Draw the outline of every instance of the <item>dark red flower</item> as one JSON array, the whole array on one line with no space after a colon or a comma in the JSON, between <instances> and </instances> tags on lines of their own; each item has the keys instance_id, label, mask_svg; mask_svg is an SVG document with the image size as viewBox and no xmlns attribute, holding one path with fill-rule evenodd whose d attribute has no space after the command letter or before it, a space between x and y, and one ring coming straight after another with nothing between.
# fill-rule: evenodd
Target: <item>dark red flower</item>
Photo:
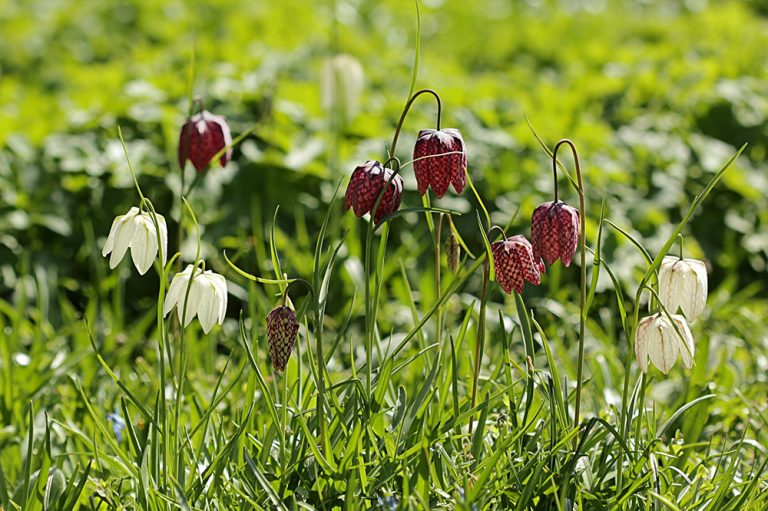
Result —
<instances>
[{"instance_id":1,"label":"dark red flower","mask_svg":"<svg viewBox=\"0 0 768 511\"><path fill-rule=\"evenodd\" d=\"M371 212L380 193L393 174L391 169L383 167L381 163L370 159L363 165L357 167L352 174L345 195L345 209L352 208L356 216L360 217ZM378 224L381 218L394 212L399 208L403 186L403 181L400 175L395 175L383 196L374 216L374 222Z\"/></svg>"},{"instance_id":2,"label":"dark red flower","mask_svg":"<svg viewBox=\"0 0 768 511\"><path fill-rule=\"evenodd\" d=\"M270 312L266 319L266 327L269 349L273 367L276 371L280 372L284 371L289 359L296 341L297 334L299 327L299 323L293 310L287 306L282 305L277 307Z\"/></svg>"},{"instance_id":3,"label":"dark red flower","mask_svg":"<svg viewBox=\"0 0 768 511\"><path fill-rule=\"evenodd\" d=\"M521 294L523 290L525 281L536 285L540 284L540 274L546 270L540 258L534 257L531 244L523 235L516 235L493 243L492 249L496 279L501 287L507 294L514 290Z\"/></svg>"},{"instance_id":4,"label":"dark red flower","mask_svg":"<svg viewBox=\"0 0 768 511\"><path fill-rule=\"evenodd\" d=\"M224 117L215 115L204 110L188 119L182 128L179 140L178 156L179 164L182 170L187 159L189 159L198 172L204 171L213 157L222 149L231 145L232 141L229 128ZM232 157L232 149L230 148L219 159L220 164L223 168Z\"/></svg>"},{"instance_id":5,"label":"dark red flower","mask_svg":"<svg viewBox=\"0 0 768 511\"><path fill-rule=\"evenodd\" d=\"M535 258L543 258L551 266L559 257L567 268L570 265L578 244L580 215L578 210L561 201L553 202L549 201L539 206L533 212L531 223L531 236L533 248L533 254Z\"/></svg>"},{"instance_id":6,"label":"dark red flower","mask_svg":"<svg viewBox=\"0 0 768 511\"><path fill-rule=\"evenodd\" d=\"M419 192L423 196L430 185L437 197L442 198L448 190L449 184L452 184L457 193L461 193L466 185L467 151L459 129L450 128L441 130L424 129L420 131L414 148L414 169Z\"/></svg>"}]
</instances>

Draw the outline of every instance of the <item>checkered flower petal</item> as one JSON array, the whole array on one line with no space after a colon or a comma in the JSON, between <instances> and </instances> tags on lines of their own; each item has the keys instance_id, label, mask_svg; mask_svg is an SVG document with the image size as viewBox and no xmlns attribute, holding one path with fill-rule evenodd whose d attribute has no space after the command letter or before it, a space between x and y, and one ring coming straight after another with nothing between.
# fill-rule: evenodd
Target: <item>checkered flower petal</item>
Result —
<instances>
[{"instance_id":1,"label":"checkered flower petal","mask_svg":"<svg viewBox=\"0 0 768 511\"><path fill-rule=\"evenodd\" d=\"M377 161L368 161L363 165L356 168L351 177L345 196L345 205L346 209L352 208L356 216L360 217L371 212L380 193L390 179L392 179L380 202L374 217L374 222L378 223L383 217L396 211L400 205L404 180L398 175L393 176L393 170L385 168Z\"/></svg>"},{"instance_id":2,"label":"checkered flower petal","mask_svg":"<svg viewBox=\"0 0 768 511\"><path fill-rule=\"evenodd\" d=\"M534 257L531 243L524 237L519 234L493 244L492 249L496 279L501 287L506 293L511 293L513 289L519 293L523 292L525 281L535 285L540 284L541 263L540 259Z\"/></svg>"},{"instance_id":3,"label":"checkered flower petal","mask_svg":"<svg viewBox=\"0 0 768 511\"><path fill-rule=\"evenodd\" d=\"M270 312L266 319L266 328L270 355L274 369L279 372L283 372L287 364L295 344L299 326L295 313L287 306L278 306Z\"/></svg>"},{"instance_id":4,"label":"checkered flower petal","mask_svg":"<svg viewBox=\"0 0 768 511\"><path fill-rule=\"evenodd\" d=\"M561 201L553 202L549 201L539 206L534 211L531 221L531 235L534 257L544 259L550 266L559 258L563 263L567 268L571 263L578 243L580 215L578 210Z\"/></svg>"},{"instance_id":5,"label":"checkered flower petal","mask_svg":"<svg viewBox=\"0 0 768 511\"><path fill-rule=\"evenodd\" d=\"M467 166L467 157L464 141L458 129L450 128L442 130L425 129L420 131L414 149L414 169L420 194L424 195L430 186L438 198L443 198L451 183L458 194L462 192L466 184L465 170Z\"/></svg>"}]
</instances>

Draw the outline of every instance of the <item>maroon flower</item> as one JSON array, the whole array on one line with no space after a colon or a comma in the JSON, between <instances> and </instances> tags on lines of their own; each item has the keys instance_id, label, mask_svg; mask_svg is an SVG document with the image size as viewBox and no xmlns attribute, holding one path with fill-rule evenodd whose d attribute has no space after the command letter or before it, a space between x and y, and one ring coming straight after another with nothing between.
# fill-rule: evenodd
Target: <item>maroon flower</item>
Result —
<instances>
[{"instance_id":1,"label":"maroon flower","mask_svg":"<svg viewBox=\"0 0 768 511\"><path fill-rule=\"evenodd\" d=\"M296 316L292 309L284 305L277 307L270 312L266 319L266 327L269 349L273 367L276 371L280 372L284 371L293 349L296 339L299 326Z\"/></svg>"},{"instance_id":2,"label":"maroon flower","mask_svg":"<svg viewBox=\"0 0 768 511\"><path fill-rule=\"evenodd\" d=\"M540 258L534 257L531 244L523 235L516 235L493 243L492 249L496 279L503 290L509 294L514 288L519 294L523 291L525 280L535 285L540 284L540 274L546 270Z\"/></svg>"},{"instance_id":3,"label":"maroon flower","mask_svg":"<svg viewBox=\"0 0 768 511\"><path fill-rule=\"evenodd\" d=\"M539 206L533 212L531 223L531 236L533 248L533 254L535 258L543 258L551 266L559 257L567 268L570 265L578 244L580 215L578 210L561 201L553 202L549 201Z\"/></svg>"},{"instance_id":4,"label":"maroon flower","mask_svg":"<svg viewBox=\"0 0 768 511\"><path fill-rule=\"evenodd\" d=\"M371 212L379 195L387 182L392 179L380 202L374 217L374 222L378 224L381 218L394 212L399 208L403 186L403 181L400 175L396 175L392 178L393 170L383 167L381 163L370 159L363 165L357 167L352 174L345 195L345 209L352 208L356 216L360 217Z\"/></svg>"},{"instance_id":5,"label":"maroon flower","mask_svg":"<svg viewBox=\"0 0 768 511\"><path fill-rule=\"evenodd\" d=\"M420 131L414 149L414 169L419 192L423 196L430 185L438 198L442 198L448 190L449 184L452 184L457 193L461 193L466 185L467 151L459 129L450 128L441 130L424 129Z\"/></svg>"},{"instance_id":6,"label":"maroon flower","mask_svg":"<svg viewBox=\"0 0 768 511\"><path fill-rule=\"evenodd\" d=\"M232 141L229 128L224 117L215 115L204 110L191 118L183 125L180 135L178 153L179 166L183 169L187 158L191 161L198 172L204 171L210 161L220 150L231 145ZM232 149L230 148L219 159L220 164L223 168L232 157Z\"/></svg>"}]
</instances>

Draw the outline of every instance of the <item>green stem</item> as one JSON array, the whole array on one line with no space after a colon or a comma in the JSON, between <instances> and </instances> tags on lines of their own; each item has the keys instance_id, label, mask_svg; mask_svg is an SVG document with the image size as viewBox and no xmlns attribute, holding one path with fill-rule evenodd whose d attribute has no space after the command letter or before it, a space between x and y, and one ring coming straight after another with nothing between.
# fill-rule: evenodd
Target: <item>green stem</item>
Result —
<instances>
[{"instance_id":1,"label":"green stem","mask_svg":"<svg viewBox=\"0 0 768 511\"><path fill-rule=\"evenodd\" d=\"M577 383L574 420L574 428L578 428L580 421L581 393L583 382L584 351L586 312L585 308L586 304L586 239L585 228L586 216L585 197L581 170L577 151L573 142L568 139L562 139L555 145L552 156L555 173L555 201L557 201L557 181L556 177L557 159L557 152L562 145L568 145L572 152L575 163L577 182L577 190L579 197L580 227L579 241L580 249L580 289L579 306L580 310L579 335L579 347L577 365Z\"/></svg>"},{"instance_id":2,"label":"green stem","mask_svg":"<svg viewBox=\"0 0 768 511\"><path fill-rule=\"evenodd\" d=\"M435 258L436 286L436 299L439 300L441 295L441 233L444 214L440 212L438 219L436 233ZM438 350L440 350L442 323L442 306L439 306L436 312L436 341L438 344Z\"/></svg>"},{"instance_id":3,"label":"green stem","mask_svg":"<svg viewBox=\"0 0 768 511\"><path fill-rule=\"evenodd\" d=\"M433 89L422 89L413 94L408 101L405 106L397 125L391 146L389 152L390 156L395 156L395 151L400 132L408 112L417 97L425 93L433 95L437 103L437 129L439 132L441 125L441 120L442 104L439 95Z\"/></svg>"},{"instance_id":4,"label":"green stem","mask_svg":"<svg viewBox=\"0 0 768 511\"><path fill-rule=\"evenodd\" d=\"M473 379L473 383L471 399L471 409L475 407L479 378L480 366L484 348L485 326L486 308L488 296L490 275L489 259L486 257L484 266L483 279L478 324ZM470 416L469 429L470 436L473 430L473 416Z\"/></svg>"}]
</instances>

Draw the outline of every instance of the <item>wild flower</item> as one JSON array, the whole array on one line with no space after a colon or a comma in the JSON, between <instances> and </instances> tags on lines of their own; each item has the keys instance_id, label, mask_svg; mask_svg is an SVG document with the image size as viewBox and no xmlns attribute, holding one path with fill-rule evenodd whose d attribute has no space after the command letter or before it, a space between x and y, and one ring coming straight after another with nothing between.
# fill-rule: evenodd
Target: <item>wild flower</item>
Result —
<instances>
[{"instance_id":1,"label":"wild flower","mask_svg":"<svg viewBox=\"0 0 768 511\"><path fill-rule=\"evenodd\" d=\"M540 258L534 257L531 244L523 235L516 235L493 243L492 250L496 279L504 292L511 293L513 289L521 294L526 281L536 285L540 284L540 274L546 270Z\"/></svg>"},{"instance_id":2,"label":"wild flower","mask_svg":"<svg viewBox=\"0 0 768 511\"><path fill-rule=\"evenodd\" d=\"M113 431L118 442L122 442L122 432L126 427L126 422L119 414L116 410L114 413L108 413L106 416L107 421L111 423Z\"/></svg>"},{"instance_id":3,"label":"wild flower","mask_svg":"<svg viewBox=\"0 0 768 511\"><path fill-rule=\"evenodd\" d=\"M142 275L148 271L157 256L158 250L158 228L161 246L161 262L164 267L167 256L167 232L166 221L162 215L156 214L157 228L151 214L141 211L136 207L132 207L128 212L115 218L102 251L103 256L110 254L109 265L112 270L118 265L125 255L126 251L130 248L133 262L138 272Z\"/></svg>"},{"instance_id":4,"label":"wild flower","mask_svg":"<svg viewBox=\"0 0 768 511\"><path fill-rule=\"evenodd\" d=\"M270 312L266 319L266 326L270 356L272 361L273 368L279 372L283 372L287 364L295 344L299 327L299 323L293 310L287 306L283 305L275 308Z\"/></svg>"},{"instance_id":5,"label":"wild flower","mask_svg":"<svg viewBox=\"0 0 768 511\"><path fill-rule=\"evenodd\" d=\"M683 316L675 314L671 315L671 322L666 314L659 313L643 318L638 324L635 337L635 353L640 366L643 372L648 372L648 359L665 374L672 368L680 355L686 368L691 368L693 364L694 348L693 339L687 323Z\"/></svg>"},{"instance_id":6,"label":"wild flower","mask_svg":"<svg viewBox=\"0 0 768 511\"><path fill-rule=\"evenodd\" d=\"M414 171L417 181L418 190L422 197L430 186L438 198L442 198L448 190L449 184L452 184L456 192L460 194L463 190L466 184L467 154L465 143L459 130L454 128L447 128L442 130L426 129L420 131L414 148L413 158Z\"/></svg>"},{"instance_id":7,"label":"wild flower","mask_svg":"<svg viewBox=\"0 0 768 511\"><path fill-rule=\"evenodd\" d=\"M534 210L531 221L531 239L534 258L543 258L547 264L551 265L559 258L566 267L570 266L578 244L580 215L578 210L561 201L549 201L539 206Z\"/></svg>"},{"instance_id":8,"label":"wild flower","mask_svg":"<svg viewBox=\"0 0 768 511\"><path fill-rule=\"evenodd\" d=\"M163 311L164 317L176 307L179 321L186 328L195 316L197 316L205 334L209 333L215 323L222 324L224 320L227 306L227 283L224 277L209 270L197 270L192 278L193 265L188 265L183 271L174 275L167 294ZM191 277L192 284L187 297L187 289ZM182 312L185 305L186 296L186 311ZM182 314L184 314L184 319L182 322Z\"/></svg>"},{"instance_id":9,"label":"wild flower","mask_svg":"<svg viewBox=\"0 0 768 511\"><path fill-rule=\"evenodd\" d=\"M684 259L672 256L665 256L659 269L659 293L661 301L670 313L676 313L679 309L692 324L705 309L708 287L706 266L702 261L694 259Z\"/></svg>"},{"instance_id":10,"label":"wild flower","mask_svg":"<svg viewBox=\"0 0 768 511\"><path fill-rule=\"evenodd\" d=\"M181 129L179 140L178 155L179 166L183 169L185 163L188 158L198 172L204 172L212 158L220 151L226 147L231 146L232 140L229 127L224 117L211 114L210 112L203 110L188 119ZM223 168L232 158L232 148L222 154L218 161Z\"/></svg>"},{"instance_id":11,"label":"wild flower","mask_svg":"<svg viewBox=\"0 0 768 511\"><path fill-rule=\"evenodd\" d=\"M393 171L383 166L379 161L369 160L363 165L357 167L352 174L345 195L345 209L352 208L356 216L360 217L371 212L379 195L387 182L391 181L384 194L373 217L375 223L379 223L380 219L396 211L400 205L403 186L403 180L398 174L392 178Z\"/></svg>"}]
</instances>

